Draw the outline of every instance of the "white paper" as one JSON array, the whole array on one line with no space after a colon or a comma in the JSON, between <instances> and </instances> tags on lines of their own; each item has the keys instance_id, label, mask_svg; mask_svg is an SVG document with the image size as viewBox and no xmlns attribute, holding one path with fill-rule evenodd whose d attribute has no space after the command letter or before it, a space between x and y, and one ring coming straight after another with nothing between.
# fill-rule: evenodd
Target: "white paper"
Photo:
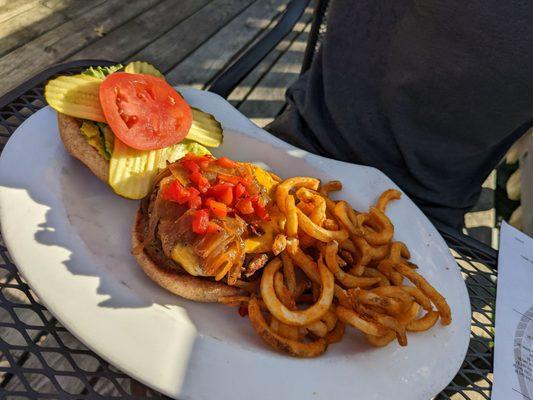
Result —
<instances>
[{"instance_id":1,"label":"white paper","mask_svg":"<svg viewBox=\"0 0 533 400\"><path fill-rule=\"evenodd\" d=\"M496 306L494 370L492 400L533 400L533 239L515 229L506 223L502 223L500 238Z\"/></svg>"}]
</instances>

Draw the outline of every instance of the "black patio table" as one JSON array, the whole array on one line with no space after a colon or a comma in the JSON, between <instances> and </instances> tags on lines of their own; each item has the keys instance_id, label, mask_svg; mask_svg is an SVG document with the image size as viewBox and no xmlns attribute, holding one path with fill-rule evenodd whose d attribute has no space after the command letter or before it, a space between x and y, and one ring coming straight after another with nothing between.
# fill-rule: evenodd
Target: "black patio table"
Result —
<instances>
[{"instance_id":1,"label":"black patio table","mask_svg":"<svg viewBox=\"0 0 533 400\"><path fill-rule=\"evenodd\" d=\"M0 398L61 399L100 399L114 397L132 399L164 397L147 389L110 365L100 357L80 344L73 346L64 339L68 332L39 302L17 271L17 267L10 259L8 251L0 235L0 354ZM489 399L492 385L492 373L497 262L497 251L449 227L435 222L436 227L444 238L459 266L467 286L472 308L471 339L466 357L460 370L450 384L435 398L440 399ZM16 128L34 113L46 105L43 96L43 88L47 80L59 74L78 73L89 65L112 65L116 62L104 60L80 60L50 67L0 98L0 153ZM293 0L276 26L225 70L212 84L209 90L226 97L290 30L307 6L308 0ZM327 15L327 1L319 0L316 5L312 27L302 70L308 67L319 43ZM57 362L49 366L51 354L62 359L61 368L57 368ZM41 384L35 386L36 376L48 383L44 393ZM89 369L83 364L83 359L91 357L93 367ZM38 316L30 321L23 316L29 313ZM16 292L16 297L6 294ZM76 381L74 393L72 383Z\"/></svg>"}]
</instances>

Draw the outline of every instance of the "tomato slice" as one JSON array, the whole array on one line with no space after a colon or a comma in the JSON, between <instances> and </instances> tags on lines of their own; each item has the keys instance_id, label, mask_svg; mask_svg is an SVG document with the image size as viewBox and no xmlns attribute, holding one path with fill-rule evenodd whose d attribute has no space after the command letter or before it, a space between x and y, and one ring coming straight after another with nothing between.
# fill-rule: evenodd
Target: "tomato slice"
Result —
<instances>
[{"instance_id":1,"label":"tomato slice","mask_svg":"<svg viewBox=\"0 0 533 400\"><path fill-rule=\"evenodd\" d=\"M114 133L121 141L133 148L140 150L151 150L164 148L182 141L188 133L192 123L192 112L190 107L180 95L164 80L151 75L117 72L107 76L99 88L99 96L103 112L107 122Z\"/></svg>"}]
</instances>

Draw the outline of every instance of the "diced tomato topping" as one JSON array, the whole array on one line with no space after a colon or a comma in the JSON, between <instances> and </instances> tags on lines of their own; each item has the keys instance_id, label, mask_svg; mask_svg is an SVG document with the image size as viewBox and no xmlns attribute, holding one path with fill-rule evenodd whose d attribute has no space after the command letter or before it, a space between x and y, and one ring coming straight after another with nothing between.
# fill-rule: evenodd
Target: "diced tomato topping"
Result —
<instances>
[{"instance_id":1,"label":"diced tomato topping","mask_svg":"<svg viewBox=\"0 0 533 400\"><path fill-rule=\"evenodd\" d=\"M192 187L188 187L190 198L189 196L188 204L189 208L193 209L197 209L201 207L202 201L201 197L200 196L200 192L196 189Z\"/></svg>"},{"instance_id":2,"label":"diced tomato topping","mask_svg":"<svg viewBox=\"0 0 533 400\"><path fill-rule=\"evenodd\" d=\"M181 161L181 165L191 173L199 172L200 171L200 167L195 161L188 159Z\"/></svg>"},{"instance_id":3,"label":"diced tomato topping","mask_svg":"<svg viewBox=\"0 0 533 400\"><path fill-rule=\"evenodd\" d=\"M253 213L254 211L253 205L251 200L247 198L239 199L235 206L238 211L244 215L248 215Z\"/></svg>"},{"instance_id":4,"label":"diced tomato topping","mask_svg":"<svg viewBox=\"0 0 533 400\"><path fill-rule=\"evenodd\" d=\"M190 195L189 190L181 185L177 180L173 180L164 187L162 195L165 200L174 201L180 204L186 203L189 199Z\"/></svg>"},{"instance_id":5,"label":"diced tomato topping","mask_svg":"<svg viewBox=\"0 0 533 400\"><path fill-rule=\"evenodd\" d=\"M205 204L208 208L212 215L219 218L224 218L227 214L227 208L226 204L217 201L212 198L208 198L207 200L206 198Z\"/></svg>"},{"instance_id":6,"label":"diced tomato topping","mask_svg":"<svg viewBox=\"0 0 533 400\"><path fill-rule=\"evenodd\" d=\"M201 234L205 234L209 226L209 215L207 210L201 209L202 210L197 210L193 213L192 222L192 229L194 233Z\"/></svg>"},{"instance_id":7,"label":"diced tomato topping","mask_svg":"<svg viewBox=\"0 0 533 400\"><path fill-rule=\"evenodd\" d=\"M209 154L199 155L198 155L194 153L190 152L185 155L185 156L181 158L180 162L184 160L191 160L197 162L198 162L202 160L206 160L211 161L215 159L210 155Z\"/></svg>"},{"instance_id":8,"label":"diced tomato topping","mask_svg":"<svg viewBox=\"0 0 533 400\"><path fill-rule=\"evenodd\" d=\"M239 183L241 180L242 179L238 176L231 175L219 173L217 177L219 181L224 182L230 183L235 185Z\"/></svg>"},{"instance_id":9,"label":"diced tomato topping","mask_svg":"<svg viewBox=\"0 0 533 400\"><path fill-rule=\"evenodd\" d=\"M238 163L226 157L221 157L215 162L220 166L226 168L236 168L238 167Z\"/></svg>"},{"instance_id":10,"label":"diced tomato topping","mask_svg":"<svg viewBox=\"0 0 533 400\"><path fill-rule=\"evenodd\" d=\"M195 172L186 166L189 162L193 162L199 167L198 170L204 170L208 169L210 163L214 160L212 156L208 155L209 154L199 156L194 154L195 153L189 153L183 157L180 161L181 164L191 172Z\"/></svg>"},{"instance_id":11,"label":"diced tomato topping","mask_svg":"<svg viewBox=\"0 0 533 400\"><path fill-rule=\"evenodd\" d=\"M188 189L191 198L194 197L198 197L200 196L200 192L196 189L197 188L191 187L186 188Z\"/></svg>"},{"instance_id":12,"label":"diced tomato topping","mask_svg":"<svg viewBox=\"0 0 533 400\"><path fill-rule=\"evenodd\" d=\"M264 220L269 218L264 200L260 195L251 175L247 174L243 176L221 173L216 174L216 181L212 177L212 172L209 168L210 163L215 162L221 167L231 169L237 168L239 164L225 157L216 160L209 155L199 156L189 153L179 161L190 183L190 186L183 186L179 180L173 180L161 188L164 199L188 205L189 209L194 210L192 225L193 232L200 234L218 232L222 228L210 218L224 218L229 215L249 216L253 219L257 218ZM209 175L202 175L207 171Z\"/></svg>"},{"instance_id":13,"label":"diced tomato topping","mask_svg":"<svg viewBox=\"0 0 533 400\"><path fill-rule=\"evenodd\" d=\"M244 196L246 192L246 188L240 183L239 183L233 187L233 196L236 200L239 199Z\"/></svg>"},{"instance_id":14,"label":"diced tomato topping","mask_svg":"<svg viewBox=\"0 0 533 400\"><path fill-rule=\"evenodd\" d=\"M215 198L223 203L227 205L231 205L233 201L233 185L225 183L223 184L217 184L213 186L208 190L207 194Z\"/></svg>"},{"instance_id":15,"label":"diced tomato topping","mask_svg":"<svg viewBox=\"0 0 533 400\"><path fill-rule=\"evenodd\" d=\"M210 188L210 184L208 180L201 173L197 171L190 174L189 177L190 179L195 185L201 193L206 193L209 188Z\"/></svg>"},{"instance_id":16,"label":"diced tomato topping","mask_svg":"<svg viewBox=\"0 0 533 400\"><path fill-rule=\"evenodd\" d=\"M220 232L221 228L219 225L212 221L210 221L206 231L206 233L213 233Z\"/></svg>"},{"instance_id":17,"label":"diced tomato topping","mask_svg":"<svg viewBox=\"0 0 533 400\"><path fill-rule=\"evenodd\" d=\"M206 171L209 167L210 160L206 159L202 159L202 160L197 161L197 163L201 169L202 170Z\"/></svg>"},{"instance_id":18,"label":"diced tomato topping","mask_svg":"<svg viewBox=\"0 0 533 400\"><path fill-rule=\"evenodd\" d=\"M246 175L242 177L240 177L240 181L248 190L252 184L252 179L251 175Z\"/></svg>"},{"instance_id":19,"label":"diced tomato topping","mask_svg":"<svg viewBox=\"0 0 533 400\"><path fill-rule=\"evenodd\" d=\"M265 220L269 218L269 215L265 207L258 202L255 204L254 205L254 209L256 216L262 220Z\"/></svg>"},{"instance_id":20,"label":"diced tomato topping","mask_svg":"<svg viewBox=\"0 0 533 400\"><path fill-rule=\"evenodd\" d=\"M244 306L240 306L238 310L239 315L242 317L246 317L248 314L248 308Z\"/></svg>"}]
</instances>

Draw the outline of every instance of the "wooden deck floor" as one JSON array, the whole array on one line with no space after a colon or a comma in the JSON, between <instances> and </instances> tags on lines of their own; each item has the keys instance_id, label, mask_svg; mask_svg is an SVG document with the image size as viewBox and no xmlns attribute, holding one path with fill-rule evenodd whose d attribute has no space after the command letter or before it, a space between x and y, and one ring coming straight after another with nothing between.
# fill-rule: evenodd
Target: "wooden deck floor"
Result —
<instances>
[{"instance_id":1,"label":"wooden deck floor","mask_svg":"<svg viewBox=\"0 0 533 400\"><path fill-rule=\"evenodd\" d=\"M260 36L273 26L289 0L146 0L127 3L123 0L0 0L0 96L49 65L67 60L84 59L107 59L122 62L139 59L151 62L164 72L172 84L204 88L229 63ZM285 89L298 75L302 59L311 12L309 9L300 22L288 36L230 97L236 106L261 125L271 120L283 105Z\"/></svg>"}]
</instances>

